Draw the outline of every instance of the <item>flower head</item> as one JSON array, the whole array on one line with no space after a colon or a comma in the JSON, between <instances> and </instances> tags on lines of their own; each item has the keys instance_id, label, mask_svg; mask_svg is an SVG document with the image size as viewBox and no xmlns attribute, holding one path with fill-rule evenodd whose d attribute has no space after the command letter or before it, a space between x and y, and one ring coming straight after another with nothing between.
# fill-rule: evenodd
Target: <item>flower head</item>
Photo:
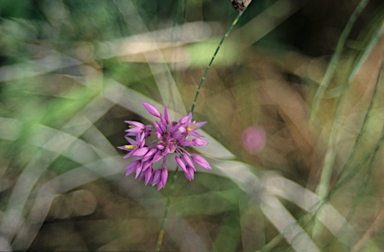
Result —
<instances>
[{"instance_id":1,"label":"flower head","mask_svg":"<svg viewBox=\"0 0 384 252\"><path fill-rule=\"evenodd\" d=\"M135 178L145 179L145 184L151 183L153 187L156 183L158 190L165 187L168 176L168 171L166 165L166 161L169 154L174 156L176 162L184 172L187 179L193 180L195 168L193 163L206 169L211 169L209 163L201 156L189 154L183 147L186 146L197 146L208 145L207 141L201 139L202 135L195 131L201 127L207 122L198 122L192 121L192 112L187 116L182 117L179 121L170 122L170 117L167 107L165 107L164 115L159 112L155 107L148 103L142 102L144 106L150 114L160 119L159 121L153 121L154 128L150 125L145 125L141 123L133 121L124 121L129 124L127 131L126 138L130 144L118 147L129 152L124 158L131 157L139 157L140 159L134 161L126 167L126 177L135 171ZM154 170L152 166L156 162L162 160L161 168ZM147 144L146 140L150 135L155 135L157 139ZM130 137L134 135L135 141Z\"/></svg>"}]
</instances>

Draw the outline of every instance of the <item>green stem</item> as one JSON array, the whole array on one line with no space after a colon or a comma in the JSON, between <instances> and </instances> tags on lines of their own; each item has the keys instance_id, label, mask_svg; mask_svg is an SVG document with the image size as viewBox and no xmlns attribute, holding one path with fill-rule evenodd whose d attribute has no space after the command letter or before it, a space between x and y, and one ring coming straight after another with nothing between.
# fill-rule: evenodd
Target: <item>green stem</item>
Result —
<instances>
[{"instance_id":1,"label":"green stem","mask_svg":"<svg viewBox=\"0 0 384 252\"><path fill-rule=\"evenodd\" d=\"M371 115L373 108L375 99L377 94L379 93L378 90L379 85L383 79L384 71L384 54L383 57L379 74L377 78L374 91L366 114L364 119L362 128L361 129L357 139L355 143L355 146L358 146L362 138L363 133L364 133L367 126L367 123ZM343 185L347 182L348 182L350 177L354 175L358 170L361 166L357 166L350 171L348 172L351 162L356 154L357 150L357 148L355 147L353 151L349 157L346 163L342 168L342 172L335 182L335 187L333 191L341 185ZM384 138L384 126L383 128L379 142L381 142ZM378 146L373 151L377 151ZM345 177L341 175L346 174Z\"/></svg>"},{"instance_id":2,"label":"green stem","mask_svg":"<svg viewBox=\"0 0 384 252\"><path fill-rule=\"evenodd\" d=\"M341 110L339 105L338 110L334 125L331 132L330 141L329 147L326 154L322 174L321 172L320 182L317 190L320 200L324 200L328 193L330 185L330 180L333 166L336 154L335 150L336 144L336 136L338 131L341 126L341 119L338 115ZM381 81L384 69L384 61L383 59L381 66L379 74L376 82L374 91L366 114L359 134L355 142L352 152L348 158L345 164L342 168L341 173L336 182L336 186L340 180L342 181L343 174L347 174L346 177L350 177L351 173L348 174L347 171L355 156L363 134L366 129L368 120L369 120L376 96L378 92L378 86ZM321 233L321 226L315 224L313 233L315 236Z\"/></svg>"},{"instance_id":3,"label":"green stem","mask_svg":"<svg viewBox=\"0 0 384 252\"><path fill-rule=\"evenodd\" d=\"M192 105L191 112L192 113L193 113L195 106L196 101L200 91L202 85L205 79L209 69L213 62L220 48L224 41L227 37L232 29L236 24L241 16L243 12L239 13L226 33L221 40L215 52L212 57L210 62L207 67L202 78L198 88Z\"/></svg>"},{"instance_id":4,"label":"green stem","mask_svg":"<svg viewBox=\"0 0 384 252\"><path fill-rule=\"evenodd\" d=\"M176 167L176 169L173 175L173 177L172 179L169 193L163 219L162 222L161 229L159 234L156 248L156 252L159 252L161 247L165 229L166 224L169 210L171 202L171 199L174 189L178 171L178 167Z\"/></svg>"},{"instance_id":5,"label":"green stem","mask_svg":"<svg viewBox=\"0 0 384 252\"><path fill-rule=\"evenodd\" d=\"M336 182L337 183L344 173L346 173L348 168L352 162L354 157L355 157L361 140L364 138L362 137L365 132L368 125L367 121L368 122L372 113L371 113L373 108L375 99L378 93L378 89L379 85L381 82L384 70L384 56L383 58L380 70L375 86L371 100L371 101L367 110L367 112L364 118L362 127L361 128L354 145L352 153L351 153L346 162L341 170L341 175L340 173L339 177Z\"/></svg>"},{"instance_id":6,"label":"green stem","mask_svg":"<svg viewBox=\"0 0 384 252\"><path fill-rule=\"evenodd\" d=\"M315 95L312 106L312 112L310 118L310 122L314 122L318 112L320 106L320 102L328 86L328 85L332 78L338 64L345 42L348 37L351 30L354 24L358 17L365 7L368 4L369 0L362 0L356 8L347 23L347 24L342 33L336 47L335 52L332 57L323 79L321 82L319 87Z\"/></svg>"}]
</instances>

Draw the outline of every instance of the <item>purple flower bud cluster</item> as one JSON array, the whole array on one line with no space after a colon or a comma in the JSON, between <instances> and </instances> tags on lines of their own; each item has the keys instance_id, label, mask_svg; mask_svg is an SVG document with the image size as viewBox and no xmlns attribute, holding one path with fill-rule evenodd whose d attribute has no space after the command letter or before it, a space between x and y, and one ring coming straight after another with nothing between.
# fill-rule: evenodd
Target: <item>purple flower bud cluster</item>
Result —
<instances>
[{"instance_id":1,"label":"purple flower bud cluster","mask_svg":"<svg viewBox=\"0 0 384 252\"><path fill-rule=\"evenodd\" d=\"M167 107L165 107L164 116L153 106L145 102L141 102L150 114L160 119L159 121L153 121L154 128L150 125L145 125L141 123L133 121L125 121L129 126L125 137L130 144L118 147L129 152L124 158L133 157L141 158L133 162L124 170L127 170L126 175L127 176L134 172L136 173L136 178L145 179L145 184L151 183L153 187L156 183L158 190L165 187L168 176L168 171L166 166L166 162L168 154L173 154L176 162L184 172L187 179L191 180L194 179L194 171L196 171L194 164L206 169L211 169L209 163L201 156L189 154L183 147L186 146L200 146L208 144L196 130L202 127L207 122L198 122L192 121L192 112L187 116L182 117L179 121L170 122L170 117ZM162 160L162 164L160 168L155 171L152 166L156 162ZM147 144L146 139L151 135L155 135L157 139ZM135 137L135 140L130 137L131 136Z\"/></svg>"}]
</instances>

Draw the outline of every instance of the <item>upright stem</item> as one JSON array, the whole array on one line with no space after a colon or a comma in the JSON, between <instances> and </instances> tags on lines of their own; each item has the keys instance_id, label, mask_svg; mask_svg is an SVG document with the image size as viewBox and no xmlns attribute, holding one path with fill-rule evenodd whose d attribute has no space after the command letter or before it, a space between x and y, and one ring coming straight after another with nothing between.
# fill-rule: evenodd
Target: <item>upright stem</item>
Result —
<instances>
[{"instance_id":1,"label":"upright stem","mask_svg":"<svg viewBox=\"0 0 384 252\"><path fill-rule=\"evenodd\" d=\"M178 171L178 167L176 167L176 169L173 175L173 177L171 183L170 191L168 197L166 207L164 214L164 216L162 222L161 229L159 234L156 248L156 252L159 252L161 247L164 234L165 226L166 226L167 218L170 206L172 194L173 194L175 183L177 176Z\"/></svg>"}]
</instances>

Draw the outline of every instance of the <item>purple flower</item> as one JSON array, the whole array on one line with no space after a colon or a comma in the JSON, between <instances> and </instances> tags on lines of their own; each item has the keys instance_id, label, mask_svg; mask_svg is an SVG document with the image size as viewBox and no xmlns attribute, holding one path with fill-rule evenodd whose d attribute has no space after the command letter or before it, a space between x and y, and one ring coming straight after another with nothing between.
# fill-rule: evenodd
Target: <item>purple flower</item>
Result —
<instances>
[{"instance_id":1,"label":"purple flower","mask_svg":"<svg viewBox=\"0 0 384 252\"><path fill-rule=\"evenodd\" d=\"M184 172L187 179L193 180L196 169L193 163L205 169L212 169L208 162L201 156L189 154L183 147L186 146L200 146L207 145L208 142L199 138L204 137L195 131L200 128L207 122L198 122L192 121L192 112L187 116L182 117L179 121L171 121L167 107L165 107L164 115L159 112L154 106L145 102L141 102L150 114L160 119L153 122L154 127L133 121L124 121L129 124L127 131L126 138L130 144L118 147L129 152L124 158L131 157L139 157L140 159L132 162L126 169L126 176L135 172L135 178L144 179L146 186L149 182L152 186L157 185L158 190L165 187L168 176L168 171L166 165L166 161L169 154L173 155L176 162ZM155 171L153 168L153 163L163 160L160 168ZM156 136L155 140L147 144L146 139L152 135ZM130 137L135 137L135 141Z\"/></svg>"}]
</instances>

